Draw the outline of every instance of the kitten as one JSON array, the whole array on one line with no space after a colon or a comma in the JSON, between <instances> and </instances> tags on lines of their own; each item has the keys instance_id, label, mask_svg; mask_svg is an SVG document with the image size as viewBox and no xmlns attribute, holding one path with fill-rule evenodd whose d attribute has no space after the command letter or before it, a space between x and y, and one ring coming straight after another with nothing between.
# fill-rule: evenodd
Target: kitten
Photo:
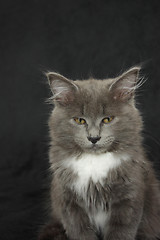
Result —
<instances>
[{"instance_id":1,"label":"kitten","mask_svg":"<svg viewBox=\"0 0 160 240\"><path fill-rule=\"evenodd\" d=\"M68 240L96 240L100 239L107 240L156 240L160 235L160 191L159 184L151 164L147 159L142 146L142 136L141 132L143 126L141 116L135 104L135 90L143 83L139 78L140 67L134 67L116 78L103 80L90 79L82 81L74 81L67 79L61 75L53 72L46 73L53 93L53 102L55 106L49 121L51 144L49 157L50 159L50 169L53 174L51 186L52 222L44 228L39 237L40 240Z\"/></svg>"}]
</instances>

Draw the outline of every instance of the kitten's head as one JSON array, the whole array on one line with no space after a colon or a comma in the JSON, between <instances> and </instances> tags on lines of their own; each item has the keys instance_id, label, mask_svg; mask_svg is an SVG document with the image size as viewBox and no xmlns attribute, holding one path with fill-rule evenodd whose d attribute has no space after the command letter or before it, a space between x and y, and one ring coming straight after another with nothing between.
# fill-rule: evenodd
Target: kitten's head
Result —
<instances>
[{"instance_id":1,"label":"kitten's head","mask_svg":"<svg viewBox=\"0 0 160 240\"><path fill-rule=\"evenodd\" d=\"M71 151L75 151L97 153L101 153L109 151L122 151L128 148L139 145L141 140L140 133L142 125L142 121L139 112L135 106L135 89L141 85L141 81L139 81L139 67L134 67L129 70L118 77L111 79L98 80L94 79L72 81L56 73L52 72L47 73L48 80L53 94L53 100L55 107L50 118L50 122L49 122L52 141L55 145L60 146Z\"/></svg>"}]
</instances>

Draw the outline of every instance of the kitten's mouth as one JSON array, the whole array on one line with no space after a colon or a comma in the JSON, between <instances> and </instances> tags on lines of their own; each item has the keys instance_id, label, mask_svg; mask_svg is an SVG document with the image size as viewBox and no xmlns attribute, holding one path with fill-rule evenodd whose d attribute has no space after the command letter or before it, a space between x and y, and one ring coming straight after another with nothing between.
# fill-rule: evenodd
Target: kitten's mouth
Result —
<instances>
[{"instance_id":1,"label":"kitten's mouth","mask_svg":"<svg viewBox=\"0 0 160 240\"><path fill-rule=\"evenodd\" d=\"M93 149L97 149L101 147L97 144L92 144L91 147Z\"/></svg>"},{"instance_id":2,"label":"kitten's mouth","mask_svg":"<svg viewBox=\"0 0 160 240\"><path fill-rule=\"evenodd\" d=\"M88 153L97 154L101 154L106 152L107 150L106 149L95 146L94 146L90 148L88 148L86 152Z\"/></svg>"},{"instance_id":3,"label":"kitten's mouth","mask_svg":"<svg viewBox=\"0 0 160 240\"><path fill-rule=\"evenodd\" d=\"M91 146L86 149L90 151L88 152L104 152L105 150L103 147L97 144L92 144Z\"/></svg>"},{"instance_id":4,"label":"kitten's mouth","mask_svg":"<svg viewBox=\"0 0 160 240\"><path fill-rule=\"evenodd\" d=\"M109 142L111 143L106 146L95 143L97 144L94 144L94 143L89 146L86 150L90 152L97 153L103 153L108 151L112 151L116 150L118 146L116 146L118 145L113 143L115 142Z\"/></svg>"}]
</instances>

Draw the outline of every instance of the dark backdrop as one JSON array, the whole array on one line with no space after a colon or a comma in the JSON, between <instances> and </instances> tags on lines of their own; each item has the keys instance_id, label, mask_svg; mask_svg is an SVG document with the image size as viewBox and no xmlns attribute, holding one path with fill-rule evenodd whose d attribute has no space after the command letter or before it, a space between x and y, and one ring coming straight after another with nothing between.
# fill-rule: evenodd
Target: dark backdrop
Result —
<instances>
[{"instance_id":1,"label":"dark backdrop","mask_svg":"<svg viewBox=\"0 0 160 240\"><path fill-rule=\"evenodd\" d=\"M57 71L66 76L73 79L80 78L86 78L91 74L99 78L115 76L122 71L135 64L145 61L143 72L148 80L140 91L139 107L143 112L145 127L145 145L149 156L155 167L157 175L160 169L160 152L159 148L160 130L160 66L160 1L136 0L132 1L126 0L55 0L29 0L25 1L19 0L7 0L1 1L0 8L1 17L0 26L0 146L0 240L35 239L39 227L44 221L46 213L44 200L48 189L47 171L48 165L48 134L47 121L51 106L45 104L45 99L51 95L42 72L46 70Z\"/></svg>"}]
</instances>

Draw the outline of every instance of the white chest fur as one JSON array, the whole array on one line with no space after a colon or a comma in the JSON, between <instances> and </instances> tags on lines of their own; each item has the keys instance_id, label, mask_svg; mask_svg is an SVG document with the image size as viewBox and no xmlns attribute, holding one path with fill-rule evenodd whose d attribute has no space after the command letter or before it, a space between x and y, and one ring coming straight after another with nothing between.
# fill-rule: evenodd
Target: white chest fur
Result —
<instances>
[{"instance_id":1,"label":"white chest fur","mask_svg":"<svg viewBox=\"0 0 160 240\"><path fill-rule=\"evenodd\" d=\"M121 155L114 153L104 153L102 154L97 155L91 154L84 154L79 157L72 158L67 160L66 162L68 167L70 167L74 173L78 176L76 180L73 184L72 186L76 192L80 195L84 195L89 182L89 180L91 180L95 183L99 182L103 185L103 181L107 176L109 171L116 168L120 165L123 160L127 160L129 156L125 155Z\"/></svg>"},{"instance_id":2,"label":"white chest fur","mask_svg":"<svg viewBox=\"0 0 160 240\"><path fill-rule=\"evenodd\" d=\"M100 230L102 234L104 230L107 231L107 224L110 218L110 212L107 212L102 209L99 206L99 208L94 210L92 213L88 212L88 214L91 224L92 224L96 227L99 232Z\"/></svg>"}]
</instances>

